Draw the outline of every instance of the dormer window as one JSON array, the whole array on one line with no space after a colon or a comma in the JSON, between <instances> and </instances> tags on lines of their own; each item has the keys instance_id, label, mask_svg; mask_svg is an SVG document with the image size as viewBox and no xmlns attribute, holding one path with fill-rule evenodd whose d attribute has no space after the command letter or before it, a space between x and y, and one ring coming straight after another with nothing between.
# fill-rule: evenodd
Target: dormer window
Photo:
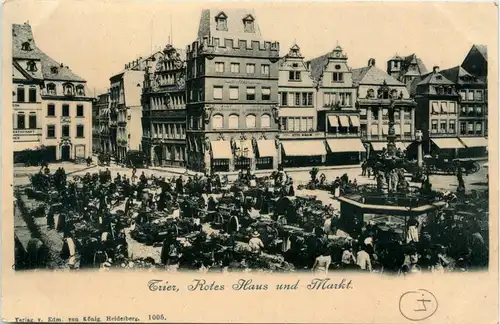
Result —
<instances>
[{"instance_id":1,"label":"dormer window","mask_svg":"<svg viewBox=\"0 0 500 324\"><path fill-rule=\"evenodd\" d=\"M55 95L56 93L56 88L55 84L51 83L50 83L48 84L47 85L47 92L52 95Z\"/></svg>"},{"instance_id":2,"label":"dormer window","mask_svg":"<svg viewBox=\"0 0 500 324\"><path fill-rule=\"evenodd\" d=\"M80 85L76 88L77 95L82 96L84 96L85 95L84 86Z\"/></svg>"},{"instance_id":3,"label":"dormer window","mask_svg":"<svg viewBox=\"0 0 500 324\"><path fill-rule=\"evenodd\" d=\"M74 94L74 90L73 85L69 84L65 84L67 85L64 85L64 94L70 96Z\"/></svg>"},{"instance_id":4,"label":"dormer window","mask_svg":"<svg viewBox=\"0 0 500 324\"><path fill-rule=\"evenodd\" d=\"M375 98L375 93L373 89L369 89L367 92L366 98Z\"/></svg>"},{"instance_id":5,"label":"dormer window","mask_svg":"<svg viewBox=\"0 0 500 324\"><path fill-rule=\"evenodd\" d=\"M53 74L57 74L58 72L58 67L56 66L52 66L51 69L51 73Z\"/></svg>"},{"instance_id":6,"label":"dormer window","mask_svg":"<svg viewBox=\"0 0 500 324\"><path fill-rule=\"evenodd\" d=\"M22 50L26 51L30 51L32 50L29 42L25 42L23 43L22 44Z\"/></svg>"},{"instance_id":7,"label":"dormer window","mask_svg":"<svg viewBox=\"0 0 500 324\"><path fill-rule=\"evenodd\" d=\"M27 64L27 71L33 72L37 71L36 63L33 61L28 61Z\"/></svg>"},{"instance_id":8,"label":"dormer window","mask_svg":"<svg viewBox=\"0 0 500 324\"><path fill-rule=\"evenodd\" d=\"M215 18L216 22L216 30L221 31L228 31L227 24L227 16L224 12L220 12Z\"/></svg>"},{"instance_id":9,"label":"dormer window","mask_svg":"<svg viewBox=\"0 0 500 324\"><path fill-rule=\"evenodd\" d=\"M243 19L244 27L244 31L248 33L253 33L255 32L254 25L254 19L252 15L248 15Z\"/></svg>"}]
</instances>

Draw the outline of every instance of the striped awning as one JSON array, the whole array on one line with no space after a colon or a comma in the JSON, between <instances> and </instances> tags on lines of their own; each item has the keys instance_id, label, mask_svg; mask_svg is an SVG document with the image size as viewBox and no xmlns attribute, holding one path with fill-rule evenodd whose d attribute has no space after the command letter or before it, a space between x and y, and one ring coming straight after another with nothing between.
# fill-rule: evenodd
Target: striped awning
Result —
<instances>
[{"instance_id":1,"label":"striped awning","mask_svg":"<svg viewBox=\"0 0 500 324\"><path fill-rule=\"evenodd\" d=\"M232 157L232 152L231 148L230 143L229 141L212 141L211 144L212 153L212 157L215 159L231 159Z\"/></svg>"},{"instance_id":2,"label":"striped awning","mask_svg":"<svg viewBox=\"0 0 500 324\"><path fill-rule=\"evenodd\" d=\"M327 142L329 148L332 153L347 152L361 152L366 150L364 146L359 138L352 138L348 139L328 139Z\"/></svg>"},{"instance_id":3,"label":"striped awning","mask_svg":"<svg viewBox=\"0 0 500 324\"><path fill-rule=\"evenodd\" d=\"M291 141L282 141L282 145L284 152L286 156L321 156L327 154L324 140L293 140Z\"/></svg>"},{"instance_id":4,"label":"striped awning","mask_svg":"<svg viewBox=\"0 0 500 324\"><path fill-rule=\"evenodd\" d=\"M328 116L328 120L331 127L339 127L339 125L338 116Z\"/></svg>"}]
</instances>

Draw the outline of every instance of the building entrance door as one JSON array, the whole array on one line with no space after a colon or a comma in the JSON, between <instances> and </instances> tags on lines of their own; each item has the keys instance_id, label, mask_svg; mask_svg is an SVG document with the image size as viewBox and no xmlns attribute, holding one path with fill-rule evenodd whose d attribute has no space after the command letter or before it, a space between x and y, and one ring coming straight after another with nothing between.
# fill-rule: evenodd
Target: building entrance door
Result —
<instances>
[{"instance_id":1,"label":"building entrance door","mask_svg":"<svg viewBox=\"0 0 500 324\"><path fill-rule=\"evenodd\" d=\"M61 147L61 160L64 161L69 161L70 159L70 146L66 145Z\"/></svg>"}]
</instances>

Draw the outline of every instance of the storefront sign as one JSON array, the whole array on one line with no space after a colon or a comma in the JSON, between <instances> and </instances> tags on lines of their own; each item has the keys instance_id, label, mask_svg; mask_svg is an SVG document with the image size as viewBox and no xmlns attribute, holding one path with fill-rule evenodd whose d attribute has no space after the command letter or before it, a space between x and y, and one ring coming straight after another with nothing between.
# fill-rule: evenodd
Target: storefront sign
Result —
<instances>
[{"instance_id":1,"label":"storefront sign","mask_svg":"<svg viewBox=\"0 0 500 324\"><path fill-rule=\"evenodd\" d=\"M325 137L324 133L320 132L294 132L290 133L282 133L280 134L280 138L284 139L285 138L323 138Z\"/></svg>"},{"instance_id":2,"label":"storefront sign","mask_svg":"<svg viewBox=\"0 0 500 324\"><path fill-rule=\"evenodd\" d=\"M16 135L31 135L29 134L37 135L41 135L41 130L39 129L19 129L17 130L13 130L13 134Z\"/></svg>"},{"instance_id":3,"label":"storefront sign","mask_svg":"<svg viewBox=\"0 0 500 324\"><path fill-rule=\"evenodd\" d=\"M225 84L240 85L257 85L262 84L262 81L258 80L237 79L236 79L225 79L224 82Z\"/></svg>"},{"instance_id":4,"label":"storefront sign","mask_svg":"<svg viewBox=\"0 0 500 324\"><path fill-rule=\"evenodd\" d=\"M221 112L221 111L230 112L235 112L256 113L263 113L265 112L270 113L270 106L268 107L264 106L256 107L250 107L242 105L215 105L214 107L214 111Z\"/></svg>"},{"instance_id":5,"label":"storefront sign","mask_svg":"<svg viewBox=\"0 0 500 324\"><path fill-rule=\"evenodd\" d=\"M39 142L39 136L35 135L26 135L24 136L13 136L13 138L14 142L18 141L19 142Z\"/></svg>"}]
</instances>

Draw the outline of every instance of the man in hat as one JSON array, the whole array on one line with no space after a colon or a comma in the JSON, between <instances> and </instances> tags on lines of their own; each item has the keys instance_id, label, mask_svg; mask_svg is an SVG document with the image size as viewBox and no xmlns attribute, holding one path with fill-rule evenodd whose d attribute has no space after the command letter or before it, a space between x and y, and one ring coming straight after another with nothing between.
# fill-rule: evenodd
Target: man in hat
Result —
<instances>
[{"instance_id":1,"label":"man in hat","mask_svg":"<svg viewBox=\"0 0 500 324\"><path fill-rule=\"evenodd\" d=\"M248 243L253 253L260 253L261 249L265 248L264 247L264 245L261 239L260 238L260 234L257 232L259 231L254 231L251 238Z\"/></svg>"}]
</instances>

